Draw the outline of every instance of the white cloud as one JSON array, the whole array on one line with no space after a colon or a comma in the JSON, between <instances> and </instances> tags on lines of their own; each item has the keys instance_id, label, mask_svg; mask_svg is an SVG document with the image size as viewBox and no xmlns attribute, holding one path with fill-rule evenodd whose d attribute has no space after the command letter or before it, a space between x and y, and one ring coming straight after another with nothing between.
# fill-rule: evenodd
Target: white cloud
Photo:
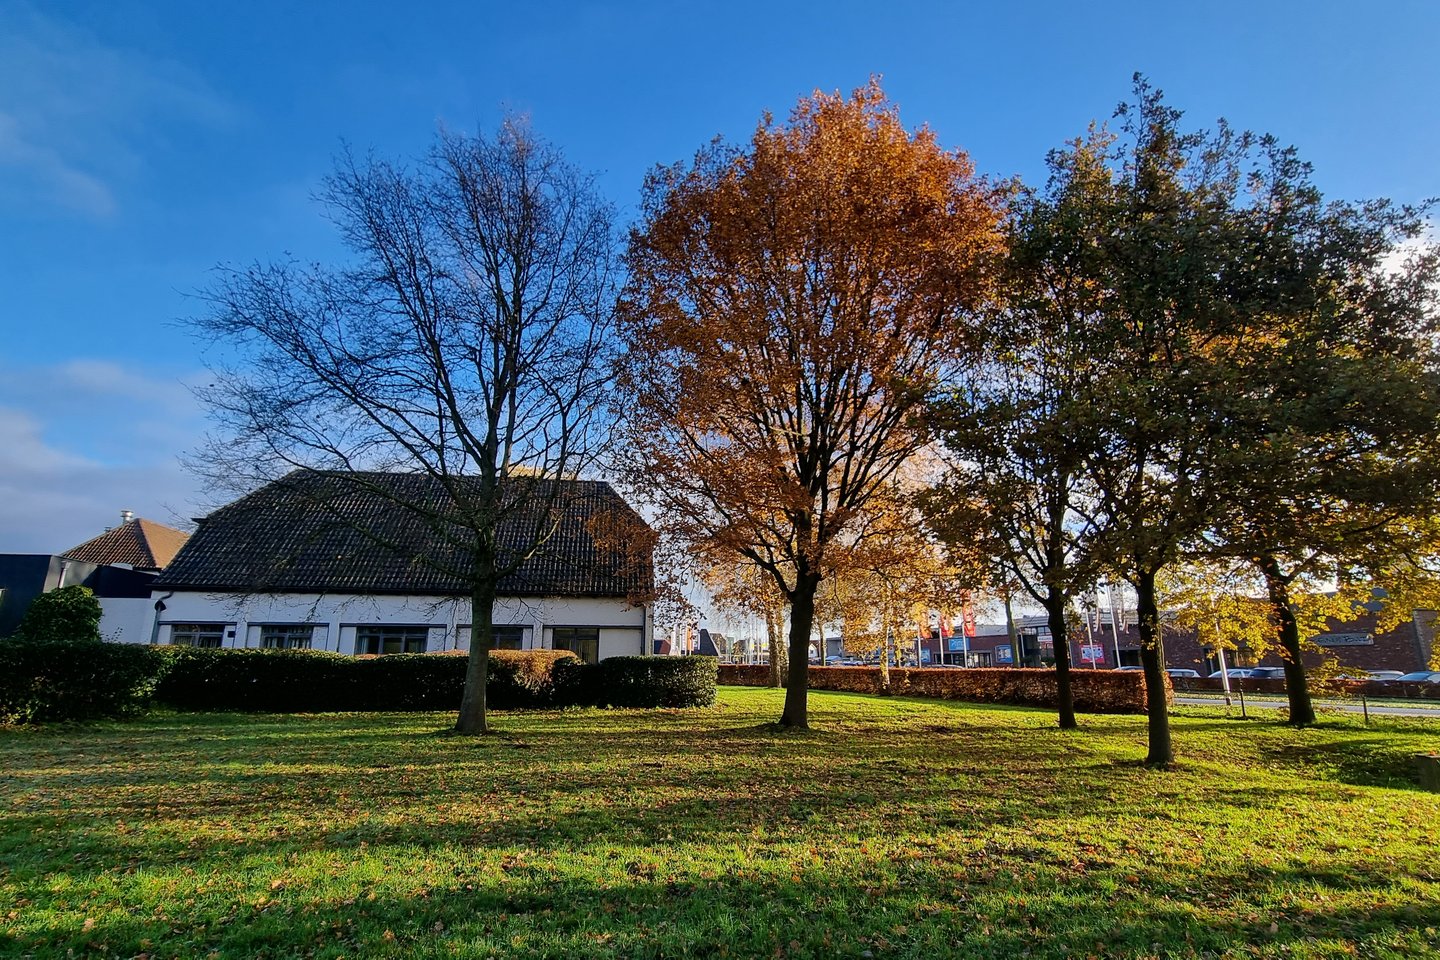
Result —
<instances>
[{"instance_id":1,"label":"white cloud","mask_svg":"<svg viewBox=\"0 0 1440 960\"><path fill-rule=\"evenodd\" d=\"M0 407L0 449L3 453L5 466L3 475L6 481L28 483L40 477L52 476L56 473L84 468L90 465L84 458L65 453L46 444L42 438L39 420L25 411Z\"/></svg>"},{"instance_id":2,"label":"white cloud","mask_svg":"<svg viewBox=\"0 0 1440 960\"><path fill-rule=\"evenodd\" d=\"M195 481L184 473L172 455L118 467L81 457L45 440L39 421L26 412L0 407L0 553L57 553L93 537L119 522L122 508L173 526L188 520L188 506L196 500Z\"/></svg>"},{"instance_id":3,"label":"white cloud","mask_svg":"<svg viewBox=\"0 0 1440 960\"><path fill-rule=\"evenodd\" d=\"M48 192L55 200L75 211L98 217L107 216L114 212L116 204L110 189L99 179L70 165L55 150L27 140L16 117L0 112L0 165L15 168L48 186Z\"/></svg>"},{"instance_id":4,"label":"white cloud","mask_svg":"<svg viewBox=\"0 0 1440 960\"><path fill-rule=\"evenodd\" d=\"M38 198L88 216L105 217L116 211L115 183L132 175L144 165L145 153L156 141L157 123L212 124L224 122L232 111L199 76L184 66L105 44L91 33L25 4L0 6L0 199L26 202Z\"/></svg>"},{"instance_id":5,"label":"white cloud","mask_svg":"<svg viewBox=\"0 0 1440 960\"><path fill-rule=\"evenodd\" d=\"M54 368L53 373L57 386L91 395L102 395L168 407L191 405L193 396L180 378L161 378L144 375L115 362L95 359L73 359Z\"/></svg>"},{"instance_id":6,"label":"white cloud","mask_svg":"<svg viewBox=\"0 0 1440 960\"><path fill-rule=\"evenodd\" d=\"M201 482L182 467L178 457L199 445L205 428L202 411L180 378L151 373L108 361L74 360L54 367L0 367L0 553L50 553L67 549L118 523L122 508L170 525L183 525L205 500Z\"/></svg>"}]
</instances>

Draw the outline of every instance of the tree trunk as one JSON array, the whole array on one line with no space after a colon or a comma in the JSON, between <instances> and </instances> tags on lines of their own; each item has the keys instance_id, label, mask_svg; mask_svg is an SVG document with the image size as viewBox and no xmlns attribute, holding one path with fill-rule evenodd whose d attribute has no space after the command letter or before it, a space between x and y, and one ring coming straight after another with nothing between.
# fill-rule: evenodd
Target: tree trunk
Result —
<instances>
[{"instance_id":1,"label":"tree trunk","mask_svg":"<svg viewBox=\"0 0 1440 960\"><path fill-rule=\"evenodd\" d=\"M789 669L784 710L780 722L781 726L797 729L808 729L808 654L814 619L816 594L821 578L808 572L797 574L796 587L790 599ZM821 648L823 652L824 641L822 637Z\"/></svg>"},{"instance_id":2,"label":"tree trunk","mask_svg":"<svg viewBox=\"0 0 1440 960\"><path fill-rule=\"evenodd\" d=\"M882 635L880 668L881 674L881 688L888 693L890 689L891 681L889 664L890 660L890 628L886 626Z\"/></svg>"},{"instance_id":3,"label":"tree trunk","mask_svg":"<svg viewBox=\"0 0 1440 960\"><path fill-rule=\"evenodd\" d=\"M1054 587L1047 587L1046 609L1055 657L1055 665L1057 685L1057 707L1059 728L1066 730L1075 729L1079 726L1075 715L1070 670L1070 653L1066 615L1067 598L1063 592Z\"/></svg>"},{"instance_id":4,"label":"tree trunk","mask_svg":"<svg viewBox=\"0 0 1440 960\"><path fill-rule=\"evenodd\" d=\"M1298 624L1288 596L1288 582L1282 574L1278 560L1271 556L1260 557L1259 565L1265 576L1272 612L1277 621L1289 707L1289 724L1296 726L1306 726L1316 722L1316 716L1308 687L1308 680L1302 657Z\"/></svg>"},{"instance_id":5,"label":"tree trunk","mask_svg":"<svg viewBox=\"0 0 1440 960\"><path fill-rule=\"evenodd\" d=\"M479 577L472 586L472 609L469 656L467 664L464 691L455 730L459 734L476 735L489 732L487 717L487 692L489 657L493 642L493 610L497 592L493 577Z\"/></svg>"},{"instance_id":6,"label":"tree trunk","mask_svg":"<svg viewBox=\"0 0 1440 960\"><path fill-rule=\"evenodd\" d=\"M1135 585L1137 589L1139 626L1141 642L1141 661L1146 684L1149 748L1145 763L1150 766L1165 767L1174 763L1174 757L1164 683L1164 654L1155 587L1156 572L1148 571L1138 575Z\"/></svg>"},{"instance_id":7,"label":"tree trunk","mask_svg":"<svg viewBox=\"0 0 1440 960\"><path fill-rule=\"evenodd\" d=\"M783 617L779 608L769 608L765 612L769 655L769 685L774 688L785 687L786 669L784 646L782 637Z\"/></svg>"}]
</instances>

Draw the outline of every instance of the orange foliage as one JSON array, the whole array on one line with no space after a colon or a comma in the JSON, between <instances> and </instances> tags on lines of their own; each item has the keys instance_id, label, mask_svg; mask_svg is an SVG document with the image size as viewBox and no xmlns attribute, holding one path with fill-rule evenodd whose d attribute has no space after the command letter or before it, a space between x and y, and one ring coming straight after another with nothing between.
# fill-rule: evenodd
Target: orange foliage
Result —
<instances>
[{"instance_id":1,"label":"orange foliage","mask_svg":"<svg viewBox=\"0 0 1440 960\"><path fill-rule=\"evenodd\" d=\"M826 574L826 553L853 541L867 504L925 441L913 417L926 393L973 353L979 340L973 312L990 295L989 259L1001 251L999 194L981 180L964 152L943 150L928 130L907 131L876 82L849 95L817 93L801 101L785 125L765 117L745 150L712 143L689 165L661 169L647 179L643 221L631 234L621 329L629 351L621 380L636 486L649 491L670 531L714 556L746 556L774 578L792 607L791 646L808 645L815 589Z\"/></svg>"}]
</instances>

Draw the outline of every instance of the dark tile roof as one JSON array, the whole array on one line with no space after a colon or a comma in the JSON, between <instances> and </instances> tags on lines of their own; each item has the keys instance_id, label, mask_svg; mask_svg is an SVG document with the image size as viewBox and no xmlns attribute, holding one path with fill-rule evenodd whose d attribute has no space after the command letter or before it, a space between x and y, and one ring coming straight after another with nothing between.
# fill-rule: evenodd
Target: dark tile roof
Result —
<instances>
[{"instance_id":1,"label":"dark tile roof","mask_svg":"<svg viewBox=\"0 0 1440 960\"><path fill-rule=\"evenodd\" d=\"M155 583L156 589L264 592L454 595L469 593L463 573L473 555L462 527L433 518L455 510L456 501L437 480L425 474L296 472L210 514ZM510 489L545 494L518 499L499 528L502 553L526 542L537 525L555 526L546 544L501 581L500 594L507 596L634 596L648 593L654 581L646 525L608 483L593 481L537 481L520 479Z\"/></svg>"},{"instance_id":2,"label":"dark tile roof","mask_svg":"<svg viewBox=\"0 0 1440 960\"><path fill-rule=\"evenodd\" d=\"M139 570L158 570L167 566L186 542L189 534L144 518L137 518L126 522L61 554L64 558L100 565L127 564Z\"/></svg>"}]
</instances>

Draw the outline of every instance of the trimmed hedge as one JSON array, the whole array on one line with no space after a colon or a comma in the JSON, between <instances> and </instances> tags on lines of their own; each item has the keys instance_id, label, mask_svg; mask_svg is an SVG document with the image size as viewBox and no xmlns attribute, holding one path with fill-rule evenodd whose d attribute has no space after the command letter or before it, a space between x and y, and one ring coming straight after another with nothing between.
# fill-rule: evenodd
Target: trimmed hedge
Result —
<instances>
[{"instance_id":1,"label":"trimmed hedge","mask_svg":"<svg viewBox=\"0 0 1440 960\"><path fill-rule=\"evenodd\" d=\"M518 709L568 706L580 703L573 695L577 684L573 672L589 667L572 652L547 650L516 651L510 650L492 650L490 654L489 675L487 686L487 706L499 709ZM450 659L458 660L462 664L460 691L454 697L454 708L458 710L463 684L464 665L468 660L468 655L451 655Z\"/></svg>"},{"instance_id":2,"label":"trimmed hedge","mask_svg":"<svg viewBox=\"0 0 1440 960\"><path fill-rule=\"evenodd\" d=\"M0 722L23 723L84 720L125 716L140 712L148 705L157 680L164 669L164 660L154 647L107 643L96 640L35 640L16 637L0 643Z\"/></svg>"},{"instance_id":3,"label":"trimmed hedge","mask_svg":"<svg viewBox=\"0 0 1440 960\"><path fill-rule=\"evenodd\" d=\"M215 649L168 646L156 648L167 666L155 689L155 701L182 709L224 711L311 712L353 710L356 692L351 659L335 653L301 650L277 650Z\"/></svg>"},{"instance_id":4,"label":"trimmed hedge","mask_svg":"<svg viewBox=\"0 0 1440 960\"><path fill-rule=\"evenodd\" d=\"M354 657L331 652L297 650L209 649L161 647L172 666L157 688L155 700L184 709L289 712L458 710L463 693L468 656L449 654L406 654ZM568 651L491 651L486 703L496 709L519 709L570 705L557 689L557 664L566 661L581 662Z\"/></svg>"},{"instance_id":5,"label":"trimmed hedge","mask_svg":"<svg viewBox=\"0 0 1440 960\"><path fill-rule=\"evenodd\" d=\"M657 657L625 656L605 659L594 665L585 665L594 673L596 690L592 705L616 707L667 707L678 708L714 705L719 661L711 656Z\"/></svg>"},{"instance_id":6,"label":"trimmed hedge","mask_svg":"<svg viewBox=\"0 0 1440 960\"><path fill-rule=\"evenodd\" d=\"M344 705L330 709L359 712L453 710L458 708L463 694L466 658L429 656L420 654L350 657L339 654L331 654L340 660L349 684L348 699ZM314 712L316 708L305 706L303 700L293 711ZM487 693L493 693L495 685L493 676L487 686Z\"/></svg>"},{"instance_id":7,"label":"trimmed hedge","mask_svg":"<svg viewBox=\"0 0 1440 960\"><path fill-rule=\"evenodd\" d=\"M156 692L155 700L186 709L282 712L456 710L461 703L468 655L422 654L353 657L327 652L173 648L163 648L171 666ZM491 651L487 689L487 706L496 709L526 709L576 706L651 707L705 706L714 703L716 666L714 657L663 658L618 656L591 666L569 651Z\"/></svg>"},{"instance_id":8,"label":"trimmed hedge","mask_svg":"<svg viewBox=\"0 0 1440 960\"><path fill-rule=\"evenodd\" d=\"M808 671L809 689L961 700L969 702L1054 707L1058 695L1054 669L1016 668L891 668L889 689L884 689L879 667L811 667ZM1071 670L1072 690L1076 711L1094 713L1145 713L1145 682L1141 671L1107 671ZM725 665L719 668L718 682L725 685L768 686L769 666ZM1174 697L1167 680L1167 701Z\"/></svg>"},{"instance_id":9,"label":"trimmed hedge","mask_svg":"<svg viewBox=\"0 0 1440 960\"><path fill-rule=\"evenodd\" d=\"M0 644L0 722L32 722L120 716L142 710L152 701L182 709L208 711L300 712L457 710L462 699L468 655L424 654L353 657L330 652L299 650L209 649L173 646L157 647L94 642L40 643L16 640ZM489 708L514 709L590 706L682 708L714 703L717 661L712 657L663 658L619 657L591 666L567 651L491 651L487 689Z\"/></svg>"}]
</instances>

